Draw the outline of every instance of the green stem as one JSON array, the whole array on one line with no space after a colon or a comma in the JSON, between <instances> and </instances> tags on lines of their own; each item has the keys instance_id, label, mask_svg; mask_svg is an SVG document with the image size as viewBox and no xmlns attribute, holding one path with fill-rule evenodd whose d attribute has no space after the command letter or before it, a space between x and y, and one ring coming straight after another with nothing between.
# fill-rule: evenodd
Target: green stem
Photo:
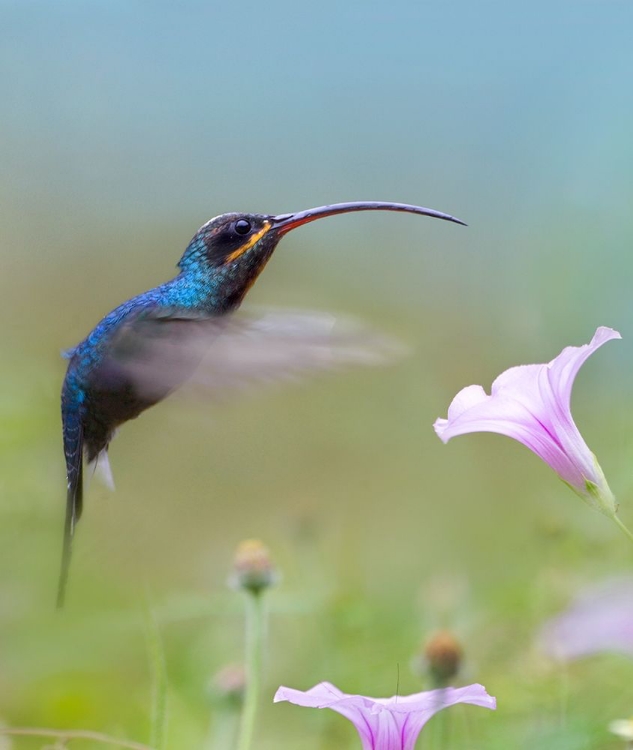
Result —
<instances>
[{"instance_id":1,"label":"green stem","mask_svg":"<svg viewBox=\"0 0 633 750\"><path fill-rule=\"evenodd\" d=\"M613 519L618 526L629 539L629 540L633 542L633 534L627 527L620 519L617 515L613 515Z\"/></svg>"},{"instance_id":2,"label":"green stem","mask_svg":"<svg viewBox=\"0 0 633 750\"><path fill-rule=\"evenodd\" d=\"M263 597L262 592L247 592L246 627L246 682L244 703L241 718L237 750L250 750L251 746L260 694L265 620Z\"/></svg>"},{"instance_id":3,"label":"green stem","mask_svg":"<svg viewBox=\"0 0 633 750\"><path fill-rule=\"evenodd\" d=\"M211 726L205 746L205 750L226 750L234 746L235 739L237 732L238 715L236 711L224 708L218 711Z\"/></svg>"},{"instance_id":4,"label":"green stem","mask_svg":"<svg viewBox=\"0 0 633 750\"><path fill-rule=\"evenodd\" d=\"M569 671L567 662L564 662L558 666L560 678L560 724L562 728L566 728L570 693L570 686Z\"/></svg>"},{"instance_id":5,"label":"green stem","mask_svg":"<svg viewBox=\"0 0 633 750\"><path fill-rule=\"evenodd\" d=\"M144 611L146 639L152 672L152 684L150 745L158 750L164 750L166 744L167 700L167 674L163 646L158 626L151 611L148 596L146 596Z\"/></svg>"}]
</instances>

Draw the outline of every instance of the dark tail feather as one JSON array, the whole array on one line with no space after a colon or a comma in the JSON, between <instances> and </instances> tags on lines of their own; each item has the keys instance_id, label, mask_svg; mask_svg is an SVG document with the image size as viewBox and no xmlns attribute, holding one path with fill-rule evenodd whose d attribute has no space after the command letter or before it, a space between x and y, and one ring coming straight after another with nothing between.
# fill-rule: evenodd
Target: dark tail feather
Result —
<instances>
[{"instance_id":1,"label":"dark tail feather","mask_svg":"<svg viewBox=\"0 0 633 750\"><path fill-rule=\"evenodd\" d=\"M72 553L72 544L75 526L81 515L83 495L83 470L80 462L78 470L78 477L77 481L70 485L67 492L66 513L65 520L61 568L58 587L57 598L57 608L62 608L64 605L67 584Z\"/></svg>"},{"instance_id":2,"label":"dark tail feather","mask_svg":"<svg viewBox=\"0 0 633 750\"><path fill-rule=\"evenodd\" d=\"M83 432L79 415L73 415L74 419L68 415L64 415L64 447L66 458L68 483L61 568L57 596L57 608L62 608L64 603L72 552L72 543L76 524L81 516L83 504Z\"/></svg>"}]
</instances>

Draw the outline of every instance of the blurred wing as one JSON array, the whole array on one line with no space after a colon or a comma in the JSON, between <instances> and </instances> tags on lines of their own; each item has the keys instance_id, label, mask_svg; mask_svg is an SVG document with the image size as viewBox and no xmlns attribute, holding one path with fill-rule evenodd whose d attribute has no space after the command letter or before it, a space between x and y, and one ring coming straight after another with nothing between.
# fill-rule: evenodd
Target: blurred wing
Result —
<instances>
[{"instance_id":1,"label":"blurred wing","mask_svg":"<svg viewBox=\"0 0 633 750\"><path fill-rule=\"evenodd\" d=\"M144 337L143 345L137 348L135 357L119 364L133 380L137 391L151 396L174 388L176 382L188 380L214 398L254 385L278 381L293 381L314 372L340 369L351 366L373 366L389 364L402 356L404 348L392 339L378 334L357 323L316 312L267 311L258 315L242 314L170 325L158 322L159 329Z\"/></svg>"}]
</instances>

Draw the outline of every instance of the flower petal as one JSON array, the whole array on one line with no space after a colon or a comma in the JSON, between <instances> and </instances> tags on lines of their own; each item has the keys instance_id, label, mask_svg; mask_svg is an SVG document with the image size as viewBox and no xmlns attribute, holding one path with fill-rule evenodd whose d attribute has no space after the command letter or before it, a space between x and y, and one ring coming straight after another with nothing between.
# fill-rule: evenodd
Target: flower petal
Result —
<instances>
[{"instance_id":1,"label":"flower petal","mask_svg":"<svg viewBox=\"0 0 633 750\"><path fill-rule=\"evenodd\" d=\"M438 436L445 443L453 437L475 432L491 432L501 434L521 442L547 463L566 481L575 486L584 486L583 476L562 449L551 432L523 404L512 398L503 395L486 396L485 401L481 401L468 409L458 412L458 416L452 419L450 414L455 414L452 403L449 409L449 419L437 419L433 426ZM455 397L463 403L463 392L481 386L470 386Z\"/></svg>"},{"instance_id":2,"label":"flower petal","mask_svg":"<svg viewBox=\"0 0 633 750\"><path fill-rule=\"evenodd\" d=\"M343 693L329 682L321 682L305 692L281 686L274 696L273 702L288 701L297 705L316 708L329 708L341 714L352 722L359 733L364 750L373 750L377 747L375 743L378 730L378 721L371 717L371 710L372 700L359 695L350 695Z\"/></svg>"},{"instance_id":3,"label":"flower petal","mask_svg":"<svg viewBox=\"0 0 633 750\"><path fill-rule=\"evenodd\" d=\"M613 652L633 656L633 578L625 578L607 581L587 589L578 597L566 611L544 624L539 636L539 643L542 650L551 658L566 661L598 653Z\"/></svg>"},{"instance_id":4,"label":"flower petal","mask_svg":"<svg viewBox=\"0 0 633 750\"><path fill-rule=\"evenodd\" d=\"M304 706L332 709L349 719L355 726L361 738L363 750L413 750L418 736L425 723L437 712L455 703L468 703L493 709L497 706L495 699L488 695L483 686L476 684L457 689L451 688L424 692L408 696L396 696L386 699L380 699L343 693L329 683L320 683L306 692L280 687L275 696L275 702L286 700Z\"/></svg>"},{"instance_id":5,"label":"flower petal","mask_svg":"<svg viewBox=\"0 0 633 750\"><path fill-rule=\"evenodd\" d=\"M306 691L302 691L282 686L278 689L273 699L273 703L287 701L302 706L320 708L329 707L330 704L347 696L329 682L321 682Z\"/></svg>"},{"instance_id":6,"label":"flower petal","mask_svg":"<svg viewBox=\"0 0 633 750\"><path fill-rule=\"evenodd\" d=\"M471 385L461 390L455 397L449 407L448 414L448 420L451 421L458 419L462 414L481 403L485 403L490 398L481 386L477 385Z\"/></svg>"},{"instance_id":7,"label":"flower petal","mask_svg":"<svg viewBox=\"0 0 633 750\"><path fill-rule=\"evenodd\" d=\"M496 709L496 699L488 694L483 685L476 683L460 688L444 688L403 696L394 696L388 699L370 699L377 705L392 712L401 713L429 712L428 718L446 707L460 703L467 703L492 709Z\"/></svg>"},{"instance_id":8,"label":"flower petal","mask_svg":"<svg viewBox=\"0 0 633 750\"><path fill-rule=\"evenodd\" d=\"M577 373L588 357L608 341L615 339L621 339L620 333L612 328L602 326L597 329L590 343L577 347L567 347L553 360L548 365L550 381L559 401L569 408L573 383Z\"/></svg>"},{"instance_id":9,"label":"flower petal","mask_svg":"<svg viewBox=\"0 0 633 750\"><path fill-rule=\"evenodd\" d=\"M407 711L408 721L403 729L403 750L414 750L415 744L419 734L424 725L438 712L446 707L460 703L466 703L496 710L496 699L488 694L483 686L479 684L473 684L460 689L447 688L428 692L421 701L418 696L408 696L408 699L418 699L407 704ZM396 704L391 707L392 712L397 710L396 706L402 706L402 704Z\"/></svg>"}]
</instances>

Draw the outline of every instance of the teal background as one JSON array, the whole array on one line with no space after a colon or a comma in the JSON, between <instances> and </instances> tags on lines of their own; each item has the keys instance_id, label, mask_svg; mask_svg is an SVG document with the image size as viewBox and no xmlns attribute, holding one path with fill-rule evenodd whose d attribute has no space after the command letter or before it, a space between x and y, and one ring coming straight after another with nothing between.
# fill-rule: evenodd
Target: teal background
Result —
<instances>
[{"instance_id":1,"label":"teal background","mask_svg":"<svg viewBox=\"0 0 633 750\"><path fill-rule=\"evenodd\" d=\"M452 747L615 748L605 724L632 713L632 665L615 657L597 657L562 675L533 650L534 631L585 582L631 568L631 551L614 526L582 504L525 448L495 435L464 436L444 447L431 430L458 389L473 382L488 385L507 366L551 360L565 345L587 343L598 325L616 327L624 337L597 353L578 377L573 405L577 421L621 503L621 517L633 525L631 341L633 114L633 7L627 1L380 3L0 2L0 491L0 717L14 725L88 728L148 741L150 681L143 631L142 592L148 588L163 638L170 682L169 748L201 747L223 713L205 687L216 669L241 657L241 601L224 587L234 548L245 536L264 538L284 575L273 595L265 699L256 747L306 749L359 746L343 718L269 703L279 683L303 689L325 678L347 691L382 695L403 694L429 687L408 666L421 641L442 624L459 634L467 657L462 682L481 681L500 702L496 715L466 707L453 708ZM78 342L115 304L167 278L197 226L222 211L285 212L330 202L360 199L409 201L453 213L469 223L468 229L404 214L358 214L318 222L288 235L249 296L249 302L332 311L360 319L406 342L412 355L393 368L350 372L204 406L174 398L122 429L110 452L118 492L91 485L76 547L68 609L53 612L65 497L58 394L65 367L59 351ZM15 748L41 747L43 742L15 741Z\"/></svg>"}]
</instances>

